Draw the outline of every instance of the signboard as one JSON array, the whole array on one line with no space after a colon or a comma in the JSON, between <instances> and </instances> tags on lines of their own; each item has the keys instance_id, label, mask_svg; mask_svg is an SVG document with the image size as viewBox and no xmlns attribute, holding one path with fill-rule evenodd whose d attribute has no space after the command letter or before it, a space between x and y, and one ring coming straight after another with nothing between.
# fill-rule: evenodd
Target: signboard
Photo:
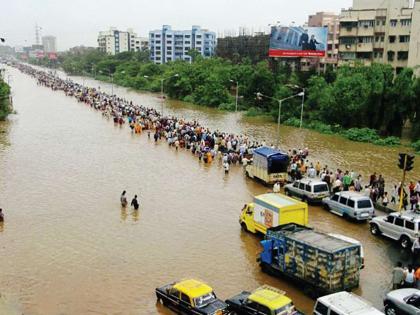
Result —
<instances>
[{"instance_id":1,"label":"signboard","mask_svg":"<svg viewBox=\"0 0 420 315\"><path fill-rule=\"evenodd\" d=\"M290 27L278 26L276 27L272 27L271 32L270 40L269 57L324 57L326 53L328 32L328 27Z\"/></svg>"},{"instance_id":2,"label":"signboard","mask_svg":"<svg viewBox=\"0 0 420 315\"><path fill-rule=\"evenodd\" d=\"M52 60L56 60L57 58L57 54L54 52L49 52L48 55L48 59Z\"/></svg>"}]
</instances>

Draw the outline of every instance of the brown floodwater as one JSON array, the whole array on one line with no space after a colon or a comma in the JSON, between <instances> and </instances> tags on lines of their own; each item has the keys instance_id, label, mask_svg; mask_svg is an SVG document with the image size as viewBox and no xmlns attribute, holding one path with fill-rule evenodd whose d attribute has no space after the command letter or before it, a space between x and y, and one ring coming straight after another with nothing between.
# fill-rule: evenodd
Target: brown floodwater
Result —
<instances>
[{"instance_id":1,"label":"brown floodwater","mask_svg":"<svg viewBox=\"0 0 420 315\"><path fill-rule=\"evenodd\" d=\"M132 135L126 126L118 127L91 108L60 92L37 86L33 79L10 68L16 115L11 115L9 121L0 123L0 206L5 210L6 220L0 227L0 293L16 303L27 314L35 315L78 314L172 314L156 303L154 291L156 287L182 278L195 277L207 281L221 298L227 298L243 290L251 290L263 284L269 284L285 290L299 308L309 313L314 302L293 285L263 273L255 260L260 249L259 238L242 232L238 223L238 215L243 204L250 201L253 195L266 192L268 188L245 178L241 167L232 167L229 175L225 175L219 161L206 166L184 150L176 152L163 142L156 144L145 135ZM360 171L366 177L372 171L382 173L389 184L399 181L400 173L396 166L398 148L388 148L352 142L340 138L294 128L281 127L281 142L284 148L309 147L311 159L335 167ZM390 272L397 259L406 260L407 256L391 241L371 236L367 225L348 222L318 207L310 207L310 224L323 231L340 233L360 239L365 247L366 267L362 272L360 288L356 292L381 308L383 295L390 287ZM240 114L219 112L174 101L166 101L165 112L189 119L196 119L210 128L245 134L268 142L275 141L276 125L261 120L244 118ZM114 86L115 93L138 103L159 108L161 104L156 95L137 92ZM140 196L141 211L121 210L118 197L125 188L130 198L135 194ZM111 85L87 79L73 78L78 81L110 91ZM411 175L412 179L420 176L419 162Z\"/></svg>"}]
</instances>

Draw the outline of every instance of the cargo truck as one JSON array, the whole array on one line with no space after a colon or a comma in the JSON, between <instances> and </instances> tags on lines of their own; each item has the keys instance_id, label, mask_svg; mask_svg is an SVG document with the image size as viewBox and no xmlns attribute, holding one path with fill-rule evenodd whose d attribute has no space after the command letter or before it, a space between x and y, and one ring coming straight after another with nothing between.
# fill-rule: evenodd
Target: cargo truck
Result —
<instances>
[{"instance_id":1,"label":"cargo truck","mask_svg":"<svg viewBox=\"0 0 420 315\"><path fill-rule=\"evenodd\" d=\"M306 226L308 223L308 204L296 200L281 194L272 193L255 196L253 202L245 205L240 216L239 222L244 230L249 232L266 234L267 229L273 227L290 223L295 223Z\"/></svg>"},{"instance_id":2,"label":"cargo truck","mask_svg":"<svg viewBox=\"0 0 420 315\"><path fill-rule=\"evenodd\" d=\"M253 150L252 162L245 167L245 172L248 177L258 179L266 184L273 184L277 182L284 184L287 180L287 172L290 160L289 156L287 154L277 150L272 149L268 147L261 147Z\"/></svg>"},{"instance_id":3,"label":"cargo truck","mask_svg":"<svg viewBox=\"0 0 420 315\"><path fill-rule=\"evenodd\" d=\"M262 241L263 250L258 259L262 270L268 273L290 280L303 287L305 293L312 297L316 297L341 291L347 291L359 287L360 271L362 266L360 245L353 244L321 232L318 232L310 228L296 224L288 224L268 229L265 240Z\"/></svg>"}]
</instances>

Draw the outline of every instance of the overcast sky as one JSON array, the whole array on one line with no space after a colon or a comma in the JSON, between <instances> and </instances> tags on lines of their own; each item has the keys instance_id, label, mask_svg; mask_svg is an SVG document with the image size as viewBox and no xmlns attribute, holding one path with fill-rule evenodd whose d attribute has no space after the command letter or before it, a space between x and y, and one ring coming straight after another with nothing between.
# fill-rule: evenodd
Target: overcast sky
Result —
<instances>
[{"instance_id":1,"label":"overcast sky","mask_svg":"<svg viewBox=\"0 0 420 315\"><path fill-rule=\"evenodd\" d=\"M101 30L107 30L111 25L123 30L132 27L140 36L148 36L148 30L159 29L164 24L172 25L173 29L190 29L191 25L199 25L214 31L220 34L227 31L235 31L244 26L254 31L264 31L269 23L279 22L288 25L293 21L297 24L302 24L307 21L307 16L318 11L331 11L339 13L341 8L351 7L351 0L204 0L53 0L1 0L0 37L5 37L9 45L29 45L35 43L35 24L42 26L41 35L53 35L57 37L57 45L59 50L65 50L76 45L96 46L97 33Z\"/></svg>"}]
</instances>

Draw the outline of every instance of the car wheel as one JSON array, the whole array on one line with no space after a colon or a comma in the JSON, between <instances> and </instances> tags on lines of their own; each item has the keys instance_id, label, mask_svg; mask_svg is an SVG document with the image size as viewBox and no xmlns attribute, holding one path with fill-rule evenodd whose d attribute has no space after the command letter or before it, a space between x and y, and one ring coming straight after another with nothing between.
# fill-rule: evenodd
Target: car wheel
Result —
<instances>
[{"instance_id":1,"label":"car wheel","mask_svg":"<svg viewBox=\"0 0 420 315\"><path fill-rule=\"evenodd\" d=\"M323 206L325 210L330 211L330 208L328 204L326 203L324 203Z\"/></svg>"},{"instance_id":2,"label":"car wheel","mask_svg":"<svg viewBox=\"0 0 420 315\"><path fill-rule=\"evenodd\" d=\"M377 224L371 224L370 226L370 230L372 235L380 235L381 233Z\"/></svg>"},{"instance_id":3,"label":"car wheel","mask_svg":"<svg viewBox=\"0 0 420 315\"><path fill-rule=\"evenodd\" d=\"M410 239L406 236L402 236L400 239L400 246L404 249L405 249L409 248L411 243Z\"/></svg>"},{"instance_id":4,"label":"car wheel","mask_svg":"<svg viewBox=\"0 0 420 315\"><path fill-rule=\"evenodd\" d=\"M307 202L307 199L305 195L302 195L301 200L303 202Z\"/></svg>"},{"instance_id":5,"label":"car wheel","mask_svg":"<svg viewBox=\"0 0 420 315\"><path fill-rule=\"evenodd\" d=\"M398 315L398 313L394 306L392 305L387 305L385 308L385 314L388 315Z\"/></svg>"}]
</instances>

